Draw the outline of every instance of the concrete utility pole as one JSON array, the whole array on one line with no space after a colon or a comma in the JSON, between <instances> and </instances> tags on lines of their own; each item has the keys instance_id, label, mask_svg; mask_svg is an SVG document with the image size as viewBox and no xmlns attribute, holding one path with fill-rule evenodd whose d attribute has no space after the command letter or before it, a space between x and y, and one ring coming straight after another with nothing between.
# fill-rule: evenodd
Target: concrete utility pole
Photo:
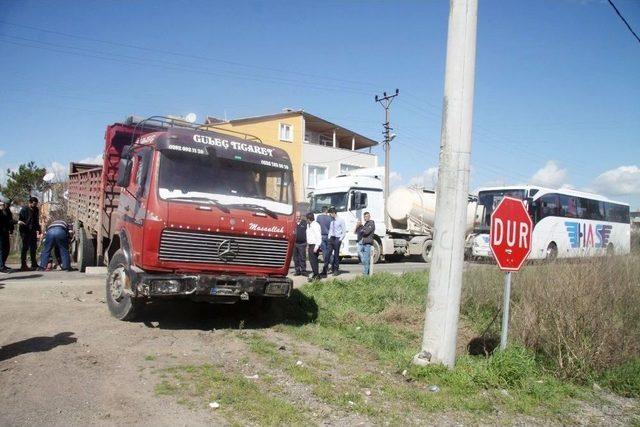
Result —
<instances>
[{"instance_id":1,"label":"concrete utility pole","mask_svg":"<svg viewBox=\"0 0 640 427\"><path fill-rule=\"evenodd\" d=\"M437 188L436 213L434 227L433 253L430 272L423 340L421 352L414 357L414 363L420 365L441 363L449 367L454 367L461 291L468 194L469 168L470 162L476 45L477 0L451 0L448 32L440 158Z\"/></svg>"},{"instance_id":2,"label":"concrete utility pole","mask_svg":"<svg viewBox=\"0 0 640 427\"><path fill-rule=\"evenodd\" d=\"M396 89L394 95L389 95L385 92L383 92L383 97L375 96L375 101L381 104L385 110L385 122L383 125L384 129L383 133L385 141L385 171L384 194L384 221L387 228L389 228L388 218L387 201L389 193L390 160L390 142L396 135L391 134L390 119L390 105L395 97L397 97L399 93L399 89Z\"/></svg>"}]
</instances>

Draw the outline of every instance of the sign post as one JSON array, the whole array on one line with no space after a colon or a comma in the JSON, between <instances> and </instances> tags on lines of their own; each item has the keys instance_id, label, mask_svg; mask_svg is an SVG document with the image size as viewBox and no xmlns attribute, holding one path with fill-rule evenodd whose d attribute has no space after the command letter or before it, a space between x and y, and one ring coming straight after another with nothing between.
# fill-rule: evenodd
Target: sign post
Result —
<instances>
[{"instance_id":1,"label":"sign post","mask_svg":"<svg viewBox=\"0 0 640 427\"><path fill-rule=\"evenodd\" d=\"M511 288L511 272L519 270L529 254L531 249L531 236L533 228L533 224L523 201L510 197L504 197L500 202L491 215L490 237L490 247L500 269L505 271L503 306L500 349L506 348L508 332L509 308Z\"/></svg>"}]
</instances>

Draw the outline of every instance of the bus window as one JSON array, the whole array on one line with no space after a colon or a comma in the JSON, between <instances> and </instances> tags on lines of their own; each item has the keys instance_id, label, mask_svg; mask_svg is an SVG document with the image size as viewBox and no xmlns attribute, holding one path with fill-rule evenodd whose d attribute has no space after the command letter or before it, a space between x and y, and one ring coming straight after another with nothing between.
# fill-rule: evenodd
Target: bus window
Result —
<instances>
[{"instance_id":1,"label":"bus window","mask_svg":"<svg viewBox=\"0 0 640 427\"><path fill-rule=\"evenodd\" d=\"M564 217L573 218L577 218L577 203L576 198L571 196L565 195L559 195L560 209L560 216Z\"/></svg>"},{"instance_id":2,"label":"bus window","mask_svg":"<svg viewBox=\"0 0 640 427\"><path fill-rule=\"evenodd\" d=\"M539 198L537 202L539 209L539 215L540 219L549 216L556 216L559 214L558 209L558 194L547 194Z\"/></svg>"},{"instance_id":3,"label":"bus window","mask_svg":"<svg viewBox=\"0 0 640 427\"><path fill-rule=\"evenodd\" d=\"M604 220L604 202L588 199L580 199L581 203L586 205L586 208L584 214L586 216L582 216L582 218L594 220Z\"/></svg>"},{"instance_id":4,"label":"bus window","mask_svg":"<svg viewBox=\"0 0 640 427\"><path fill-rule=\"evenodd\" d=\"M629 206L620 205L613 203L605 202L605 215L606 221L625 223L629 223Z\"/></svg>"}]
</instances>

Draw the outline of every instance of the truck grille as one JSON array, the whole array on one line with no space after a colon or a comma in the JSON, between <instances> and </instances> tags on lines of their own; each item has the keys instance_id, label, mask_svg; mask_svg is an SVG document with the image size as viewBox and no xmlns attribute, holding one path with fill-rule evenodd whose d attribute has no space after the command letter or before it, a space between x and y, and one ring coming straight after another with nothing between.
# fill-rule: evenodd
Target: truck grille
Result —
<instances>
[{"instance_id":1,"label":"truck grille","mask_svg":"<svg viewBox=\"0 0 640 427\"><path fill-rule=\"evenodd\" d=\"M287 240L282 240L215 234L199 232L165 229L162 233L160 242L159 259L163 261L232 265L251 266L258 266L280 268L284 266L287 254L288 244Z\"/></svg>"}]
</instances>

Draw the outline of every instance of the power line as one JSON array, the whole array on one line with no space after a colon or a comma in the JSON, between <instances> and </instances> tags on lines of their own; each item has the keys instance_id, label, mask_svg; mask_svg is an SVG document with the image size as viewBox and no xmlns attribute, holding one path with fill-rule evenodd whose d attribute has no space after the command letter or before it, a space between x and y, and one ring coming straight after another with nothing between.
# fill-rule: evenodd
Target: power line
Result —
<instances>
[{"instance_id":1,"label":"power line","mask_svg":"<svg viewBox=\"0 0 640 427\"><path fill-rule=\"evenodd\" d=\"M608 2L622 21L623 21L626 26L636 39L640 44L640 38L631 27L630 25L620 12L612 1L613 0L608 0Z\"/></svg>"},{"instance_id":2,"label":"power line","mask_svg":"<svg viewBox=\"0 0 640 427\"><path fill-rule=\"evenodd\" d=\"M76 39L118 47L122 47L132 49L169 55L186 58L223 63L230 65L252 69L256 69L286 74L291 74L300 76L317 78L325 80L330 80L363 86L369 86L373 87L373 83L345 79L302 72L248 64L217 58L207 57L180 52L119 42L100 39L63 32L0 20L0 24L3 24L12 26Z\"/></svg>"}]
</instances>

